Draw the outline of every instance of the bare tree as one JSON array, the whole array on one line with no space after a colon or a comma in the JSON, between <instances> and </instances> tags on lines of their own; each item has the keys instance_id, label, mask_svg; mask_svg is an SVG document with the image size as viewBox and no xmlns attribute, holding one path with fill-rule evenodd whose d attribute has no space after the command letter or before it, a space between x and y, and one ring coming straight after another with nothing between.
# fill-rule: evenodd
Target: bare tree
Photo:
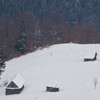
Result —
<instances>
[{"instance_id":1,"label":"bare tree","mask_svg":"<svg viewBox=\"0 0 100 100\"><path fill-rule=\"evenodd\" d=\"M94 79L94 86L96 90L98 82L98 81L96 77Z\"/></svg>"}]
</instances>

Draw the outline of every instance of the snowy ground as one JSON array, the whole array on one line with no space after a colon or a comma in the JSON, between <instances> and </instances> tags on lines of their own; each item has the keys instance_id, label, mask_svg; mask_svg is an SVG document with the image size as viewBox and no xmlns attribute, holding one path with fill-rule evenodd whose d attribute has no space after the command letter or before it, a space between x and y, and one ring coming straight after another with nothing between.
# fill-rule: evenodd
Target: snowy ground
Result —
<instances>
[{"instance_id":1,"label":"snowy ground","mask_svg":"<svg viewBox=\"0 0 100 100\"><path fill-rule=\"evenodd\" d=\"M50 47L46 48L42 50L39 50L33 53L28 54L24 56L10 60L11 61L6 62L7 68L6 66L6 71L2 74L2 78L0 83L1 83L6 80L10 81L16 74L20 74L25 80L25 87L23 91L19 94L15 95L5 95L5 87L0 87L0 100L47 100L100 100L100 44L87 44L89 45L76 44L68 43L70 44L66 44L54 45ZM46 86L51 83L54 84L59 83L60 85L60 91L58 92L53 93L51 92L46 92ZM97 61L91 62L85 62L83 61L84 57L93 57L95 53L96 50L98 54L97 59ZM97 80L97 86L95 90L94 81L95 77Z\"/></svg>"}]
</instances>

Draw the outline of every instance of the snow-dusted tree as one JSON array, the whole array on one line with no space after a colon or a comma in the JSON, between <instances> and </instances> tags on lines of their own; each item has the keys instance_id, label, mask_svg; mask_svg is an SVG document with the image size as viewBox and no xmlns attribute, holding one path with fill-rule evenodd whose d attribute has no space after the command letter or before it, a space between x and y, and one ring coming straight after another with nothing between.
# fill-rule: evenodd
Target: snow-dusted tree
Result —
<instances>
[{"instance_id":1,"label":"snow-dusted tree","mask_svg":"<svg viewBox=\"0 0 100 100\"><path fill-rule=\"evenodd\" d=\"M21 52L21 54L24 54L25 50L26 37L25 28L24 22L22 20L20 28L20 33L17 40L15 47L17 51Z\"/></svg>"},{"instance_id":2,"label":"snow-dusted tree","mask_svg":"<svg viewBox=\"0 0 100 100\"><path fill-rule=\"evenodd\" d=\"M2 51L1 47L0 50L0 77L5 68L5 62L4 57Z\"/></svg>"},{"instance_id":3,"label":"snow-dusted tree","mask_svg":"<svg viewBox=\"0 0 100 100\"><path fill-rule=\"evenodd\" d=\"M35 49L39 47L42 47L43 44L41 43L43 42L42 39L43 37L42 36L40 27L39 22L36 22L35 28L34 31L33 44L33 46Z\"/></svg>"},{"instance_id":4,"label":"snow-dusted tree","mask_svg":"<svg viewBox=\"0 0 100 100\"><path fill-rule=\"evenodd\" d=\"M58 42L61 41L62 37L58 29L58 26L56 25L52 25L49 29L47 33L47 36L46 37L48 41L52 44L56 43L60 43Z\"/></svg>"}]
</instances>

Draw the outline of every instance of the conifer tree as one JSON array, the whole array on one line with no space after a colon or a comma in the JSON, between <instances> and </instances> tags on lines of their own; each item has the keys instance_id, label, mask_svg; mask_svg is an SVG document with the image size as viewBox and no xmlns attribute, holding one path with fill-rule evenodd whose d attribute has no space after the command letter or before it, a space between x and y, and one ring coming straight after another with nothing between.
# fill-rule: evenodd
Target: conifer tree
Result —
<instances>
[{"instance_id":1,"label":"conifer tree","mask_svg":"<svg viewBox=\"0 0 100 100\"><path fill-rule=\"evenodd\" d=\"M0 50L0 77L5 68L5 62L4 57L2 51L1 47Z\"/></svg>"},{"instance_id":2,"label":"conifer tree","mask_svg":"<svg viewBox=\"0 0 100 100\"><path fill-rule=\"evenodd\" d=\"M16 50L20 52L22 53L20 54L24 54L25 50L25 48L26 44L25 46L26 40L25 27L23 20L20 27L20 33L17 40L15 47Z\"/></svg>"}]
</instances>

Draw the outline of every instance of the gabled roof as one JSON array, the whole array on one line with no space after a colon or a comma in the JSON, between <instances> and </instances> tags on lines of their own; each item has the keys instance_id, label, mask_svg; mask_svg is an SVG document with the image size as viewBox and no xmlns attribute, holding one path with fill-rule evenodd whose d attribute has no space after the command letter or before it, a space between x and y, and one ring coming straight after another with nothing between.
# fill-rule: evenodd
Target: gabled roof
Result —
<instances>
[{"instance_id":1,"label":"gabled roof","mask_svg":"<svg viewBox=\"0 0 100 100\"><path fill-rule=\"evenodd\" d=\"M24 84L25 81L24 80L18 73L15 77L15 79L14 77L12 81L11 79L11 81L7 86L6 88L14 88L8 85L11 83L13 83L19 88L21 88ZM16 88L16 87L15 86L15 88Z\"/></svg>"}]
</instances>

